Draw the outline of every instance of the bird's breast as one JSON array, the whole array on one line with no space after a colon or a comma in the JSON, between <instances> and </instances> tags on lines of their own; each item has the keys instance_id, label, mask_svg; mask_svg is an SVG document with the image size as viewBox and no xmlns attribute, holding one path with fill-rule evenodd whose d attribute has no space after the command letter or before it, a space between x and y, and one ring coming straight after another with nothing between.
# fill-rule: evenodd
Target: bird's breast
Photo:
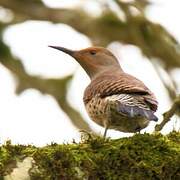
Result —
<instances>
[{"instance_id":1,"label":"bird's breast","mask_svg":"<svg viewBox=\"0 0 180 180\"><path fill-rule=\"evenodd\" d=\"M107 103L105 99L104 98L100 98L98 95L94 97L86 104L85 103L86 110L91 119L97 123L98 124L102 126L104 126L104 121L108 118L106 117L107 115Z\"/></svg>"}]
</instances>

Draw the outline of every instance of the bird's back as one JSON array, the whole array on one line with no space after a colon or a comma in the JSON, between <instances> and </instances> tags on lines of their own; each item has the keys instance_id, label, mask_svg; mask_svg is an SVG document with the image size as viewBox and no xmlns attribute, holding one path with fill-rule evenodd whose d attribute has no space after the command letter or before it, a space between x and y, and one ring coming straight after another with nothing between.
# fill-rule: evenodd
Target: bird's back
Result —
<instances>
[{"instance_id":1,"label":"bird's back","mask_svg":"<svg viewBox=\"0 0 180 180\"><path fill-rule=\"evenodd\" d=\"M156 99L153 94L141 81L130 75L126 73L118 71L112 71L108 72L104 72L92 80L90 84L86 89L84 95L84 102L88 113L93 120L100 125L104 126L104 120L106 123L110 123L112 128L115 128L125 132L136 132L136 129L141 129L147 126L150 120L157 121L157 117L154 114L157 108L157 103Z\"/></svg>"}]
</instances>

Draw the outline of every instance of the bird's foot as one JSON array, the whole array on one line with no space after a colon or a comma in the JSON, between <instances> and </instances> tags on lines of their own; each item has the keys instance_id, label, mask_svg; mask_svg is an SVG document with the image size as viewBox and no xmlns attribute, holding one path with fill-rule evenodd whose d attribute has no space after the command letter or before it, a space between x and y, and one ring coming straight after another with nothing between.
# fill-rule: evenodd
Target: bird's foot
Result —
<instances>
[{"instance_id":1,"label":"bird's foot","mask_svg":"<svg viewBox=\"0 0 180 180\"><path fill-rule=\"evenodd\" d=\"M134 130L136 130L136 133L140 134L141 128L142 127L138 127Z\"/></svg>"}]
</instances>

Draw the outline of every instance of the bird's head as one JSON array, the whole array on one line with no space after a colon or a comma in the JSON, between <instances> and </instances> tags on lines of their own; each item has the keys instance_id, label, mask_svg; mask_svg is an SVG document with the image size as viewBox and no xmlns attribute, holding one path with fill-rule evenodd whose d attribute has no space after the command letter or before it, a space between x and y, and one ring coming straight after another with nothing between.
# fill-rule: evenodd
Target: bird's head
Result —
<instances>
[{"instance_id":1,"label":"bird's head","mask_svg":"<svg viewBox=\"0 0 180 180\"><path fill-rule=\"evenodd\" d=\"M80 64L90 77L91 78L92 78L98 74L113 67L117 67L119 68L120 66L117 59L116 58L110 51L105 48L101 47L91 47L77 51L72 50L57 46L50 46L48 47L54 48L58 50L62 51L67 54L71 56L76 59L76 61Z\"/></svg>"}]
</instances>

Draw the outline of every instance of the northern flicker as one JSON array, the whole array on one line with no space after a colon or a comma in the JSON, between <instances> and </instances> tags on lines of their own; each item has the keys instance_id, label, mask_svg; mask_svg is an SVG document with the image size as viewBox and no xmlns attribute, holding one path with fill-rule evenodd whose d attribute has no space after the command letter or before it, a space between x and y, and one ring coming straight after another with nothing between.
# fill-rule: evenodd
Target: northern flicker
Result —
<instances>
[{"instance_id":1,"label":"northern flicker","mask_svg":"<svg viewBox=\"0 0 180 180\"><path fill-rule=\"evenodd\" d=\"M83 99L87 112L92 120L101 126L105 128L104 135L105 138L108 129L113 129L118 130L124 132L137 132L146 127L147 127L150 121L156 121L159 119L153 114L157 109L158 104L156 99L153 93L145 86L143 82L133 76L128 74L123 71L118 61L114 55L110 51L105 48L101 47L92 47L84 49L77 51L70 50L63 47L53 46L49 47L62 51L67 54L73 57L83 68L91 79L90 83L85 90Z\"/></svg>"}]
</instances>

